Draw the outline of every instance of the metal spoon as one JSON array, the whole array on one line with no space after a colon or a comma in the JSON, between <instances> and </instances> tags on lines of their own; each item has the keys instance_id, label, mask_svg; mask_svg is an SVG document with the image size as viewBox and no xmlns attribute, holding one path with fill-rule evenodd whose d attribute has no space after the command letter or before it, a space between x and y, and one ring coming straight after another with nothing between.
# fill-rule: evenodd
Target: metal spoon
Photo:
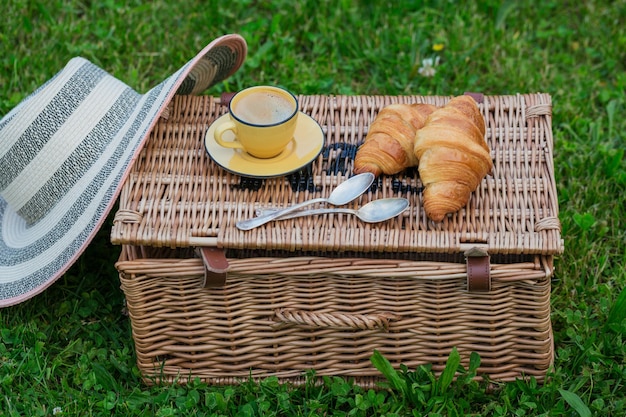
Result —
<instances>
[{"instance_id":1,"label":"metal spoon","mask_svg":"<svg viewBox=\"0 0 626 417\"><path fill-rule=\"evenodd\" d=\"M338 185L331 193L328 198L317 198L302 202L266 215L237 222L236 225L240 230L249 230L267 223L283 215L297 210L310 204L326 202L337 206L344 205L355 199L364 193L371 185L376 177L372 174L369 172L357 175L350 178Z\"/></svg>"},{"instance_id":2,"label":"metal spoon","mask_svg":"<svg viewBox=\"0 0 626 417\"><path fill-rule=\"evenodd\" d=\"M333 213L342 213L353 214L363 221L369 223L381 222L397 216L407 209L409 205L409 201L404 198L385 198L372 201L368 203L356 210L344 208L332 208L304 210L294 212L283 215L274 220L284 220L299 217L314 215ZM275 209L258 209L257 214L261 216L275 212Z\"/></svg>"}]
</instances>

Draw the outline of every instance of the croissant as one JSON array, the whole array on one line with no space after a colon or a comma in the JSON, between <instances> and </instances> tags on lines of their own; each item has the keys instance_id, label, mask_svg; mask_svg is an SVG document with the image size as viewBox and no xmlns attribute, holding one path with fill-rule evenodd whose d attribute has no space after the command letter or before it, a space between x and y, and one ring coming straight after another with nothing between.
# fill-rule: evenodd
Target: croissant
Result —
<instances>
[{"instance_id":1,"label":"croissant","mask_svg":"<svg viewBox=\"0 0 626 417\"><path fill-rule=\"evenodd\" d=\"M464 206L487 173L491 171L493 166L488 145L485 140L485 124L484 119L474 99L469 96L459 96L451 99L447 105L436 110L428 117L423 128L417 131L414 150L419 162L419 174L424 187L423 196L425 212L430 219L436 222L442 221L446 214L455 212Z\"/></svg>"},{"instance_id":2,"label":"croissant","mask_svg":"<svg viewBox=\"0 0 626 417\"><path fill-rule=\"evenodd\" d=\"M414 144L416 131L423 126L426 119L437 107L429 104L416 103L418 104L391 104L382 109L371 124L364 142L357 151L354 163L354 173L370 172L377 176L383 174L395 174L409 167L417 165L418 160L414 153Z\"/></svg>"}]
</instances>

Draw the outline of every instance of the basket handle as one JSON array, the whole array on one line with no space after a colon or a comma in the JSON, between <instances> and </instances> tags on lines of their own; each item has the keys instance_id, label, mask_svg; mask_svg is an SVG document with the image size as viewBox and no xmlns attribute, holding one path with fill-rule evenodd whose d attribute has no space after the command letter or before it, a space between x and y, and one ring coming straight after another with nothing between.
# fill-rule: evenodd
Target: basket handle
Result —
<instances>
[{"instance_id":1,"label":"basket handle","mask_svg":"<svg viewBox=\"0 0 626 417\"><path fill-rule=\"evenodd\" d=\"M396 315L389 313L365 314L343 313L327 313L306 311L290 308L282 308L275 310L273 319L277 326L284 325L297 325L311 327L319 327L339 329L349 329L372 330L382 329L388 330L390 320L397 319Z\"/></svg>"}]
</instances>

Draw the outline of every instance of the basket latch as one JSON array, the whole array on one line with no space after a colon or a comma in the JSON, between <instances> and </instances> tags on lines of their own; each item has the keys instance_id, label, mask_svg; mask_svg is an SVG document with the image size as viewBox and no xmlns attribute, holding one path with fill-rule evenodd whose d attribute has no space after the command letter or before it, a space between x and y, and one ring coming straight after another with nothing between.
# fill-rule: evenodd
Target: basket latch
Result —
<instances>
[{"instance_id":1,"label":"basket latch","mask_svg":"<svg viewBox=\"0 0 626 417\"><path fill-rule=\"evenodd\" d=\"M478 247L473 247L464 252L465 253L467 268L467 288L469 292L487 292L491 290L490 263L490 257L487 251Z\"/></svg>"},{"instance_id":2,"label":"basket latch","mask_svg":"<svg viewBox=\"0 0 626 417\"><path fill-rule=\"evenodd\" d=\"M200 247L198 251L202 259L205 268L202 286L203 288L224 286L226 282L227 272L229 268L229 264L225 254L224 250L212 247Z\"/></svg>"}]
</instances>

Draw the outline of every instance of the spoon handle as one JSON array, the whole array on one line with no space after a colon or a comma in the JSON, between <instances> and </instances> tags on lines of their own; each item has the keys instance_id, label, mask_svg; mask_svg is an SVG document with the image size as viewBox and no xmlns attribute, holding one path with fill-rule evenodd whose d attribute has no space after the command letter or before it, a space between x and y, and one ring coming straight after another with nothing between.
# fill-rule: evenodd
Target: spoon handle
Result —
<instances>
[{"instance_id":1,"label":"spoon handle","mask_svg":"<svg viewBox=\"0 0 626 417\"><path fill-rule=\"evenodd\" d=\"M326 202L328 200L325 198L316 198L314 199L308 200L268 214L263 216L255 217L237 222L236 225L240 230L249 230L267 223L282 216L282 215L296 211L301 208L309 205L322 202Z\"/></svg>"},{"instance_id":2,"label":"spoon handle","mask_svg":"<svg viewBox=\"0 0 626 417\"><path fill-rule=\"evenodd\" d=\"M350 209L338 208L323 208L319 209L301 210L300 211L289 213L282 215L274 220L285 220L300 217L333 213L339 213L354 214L355 210ZM264 216L275 212L277 209L260 209L256 211L258 216Z\"/></svg>"}]
</instances>

